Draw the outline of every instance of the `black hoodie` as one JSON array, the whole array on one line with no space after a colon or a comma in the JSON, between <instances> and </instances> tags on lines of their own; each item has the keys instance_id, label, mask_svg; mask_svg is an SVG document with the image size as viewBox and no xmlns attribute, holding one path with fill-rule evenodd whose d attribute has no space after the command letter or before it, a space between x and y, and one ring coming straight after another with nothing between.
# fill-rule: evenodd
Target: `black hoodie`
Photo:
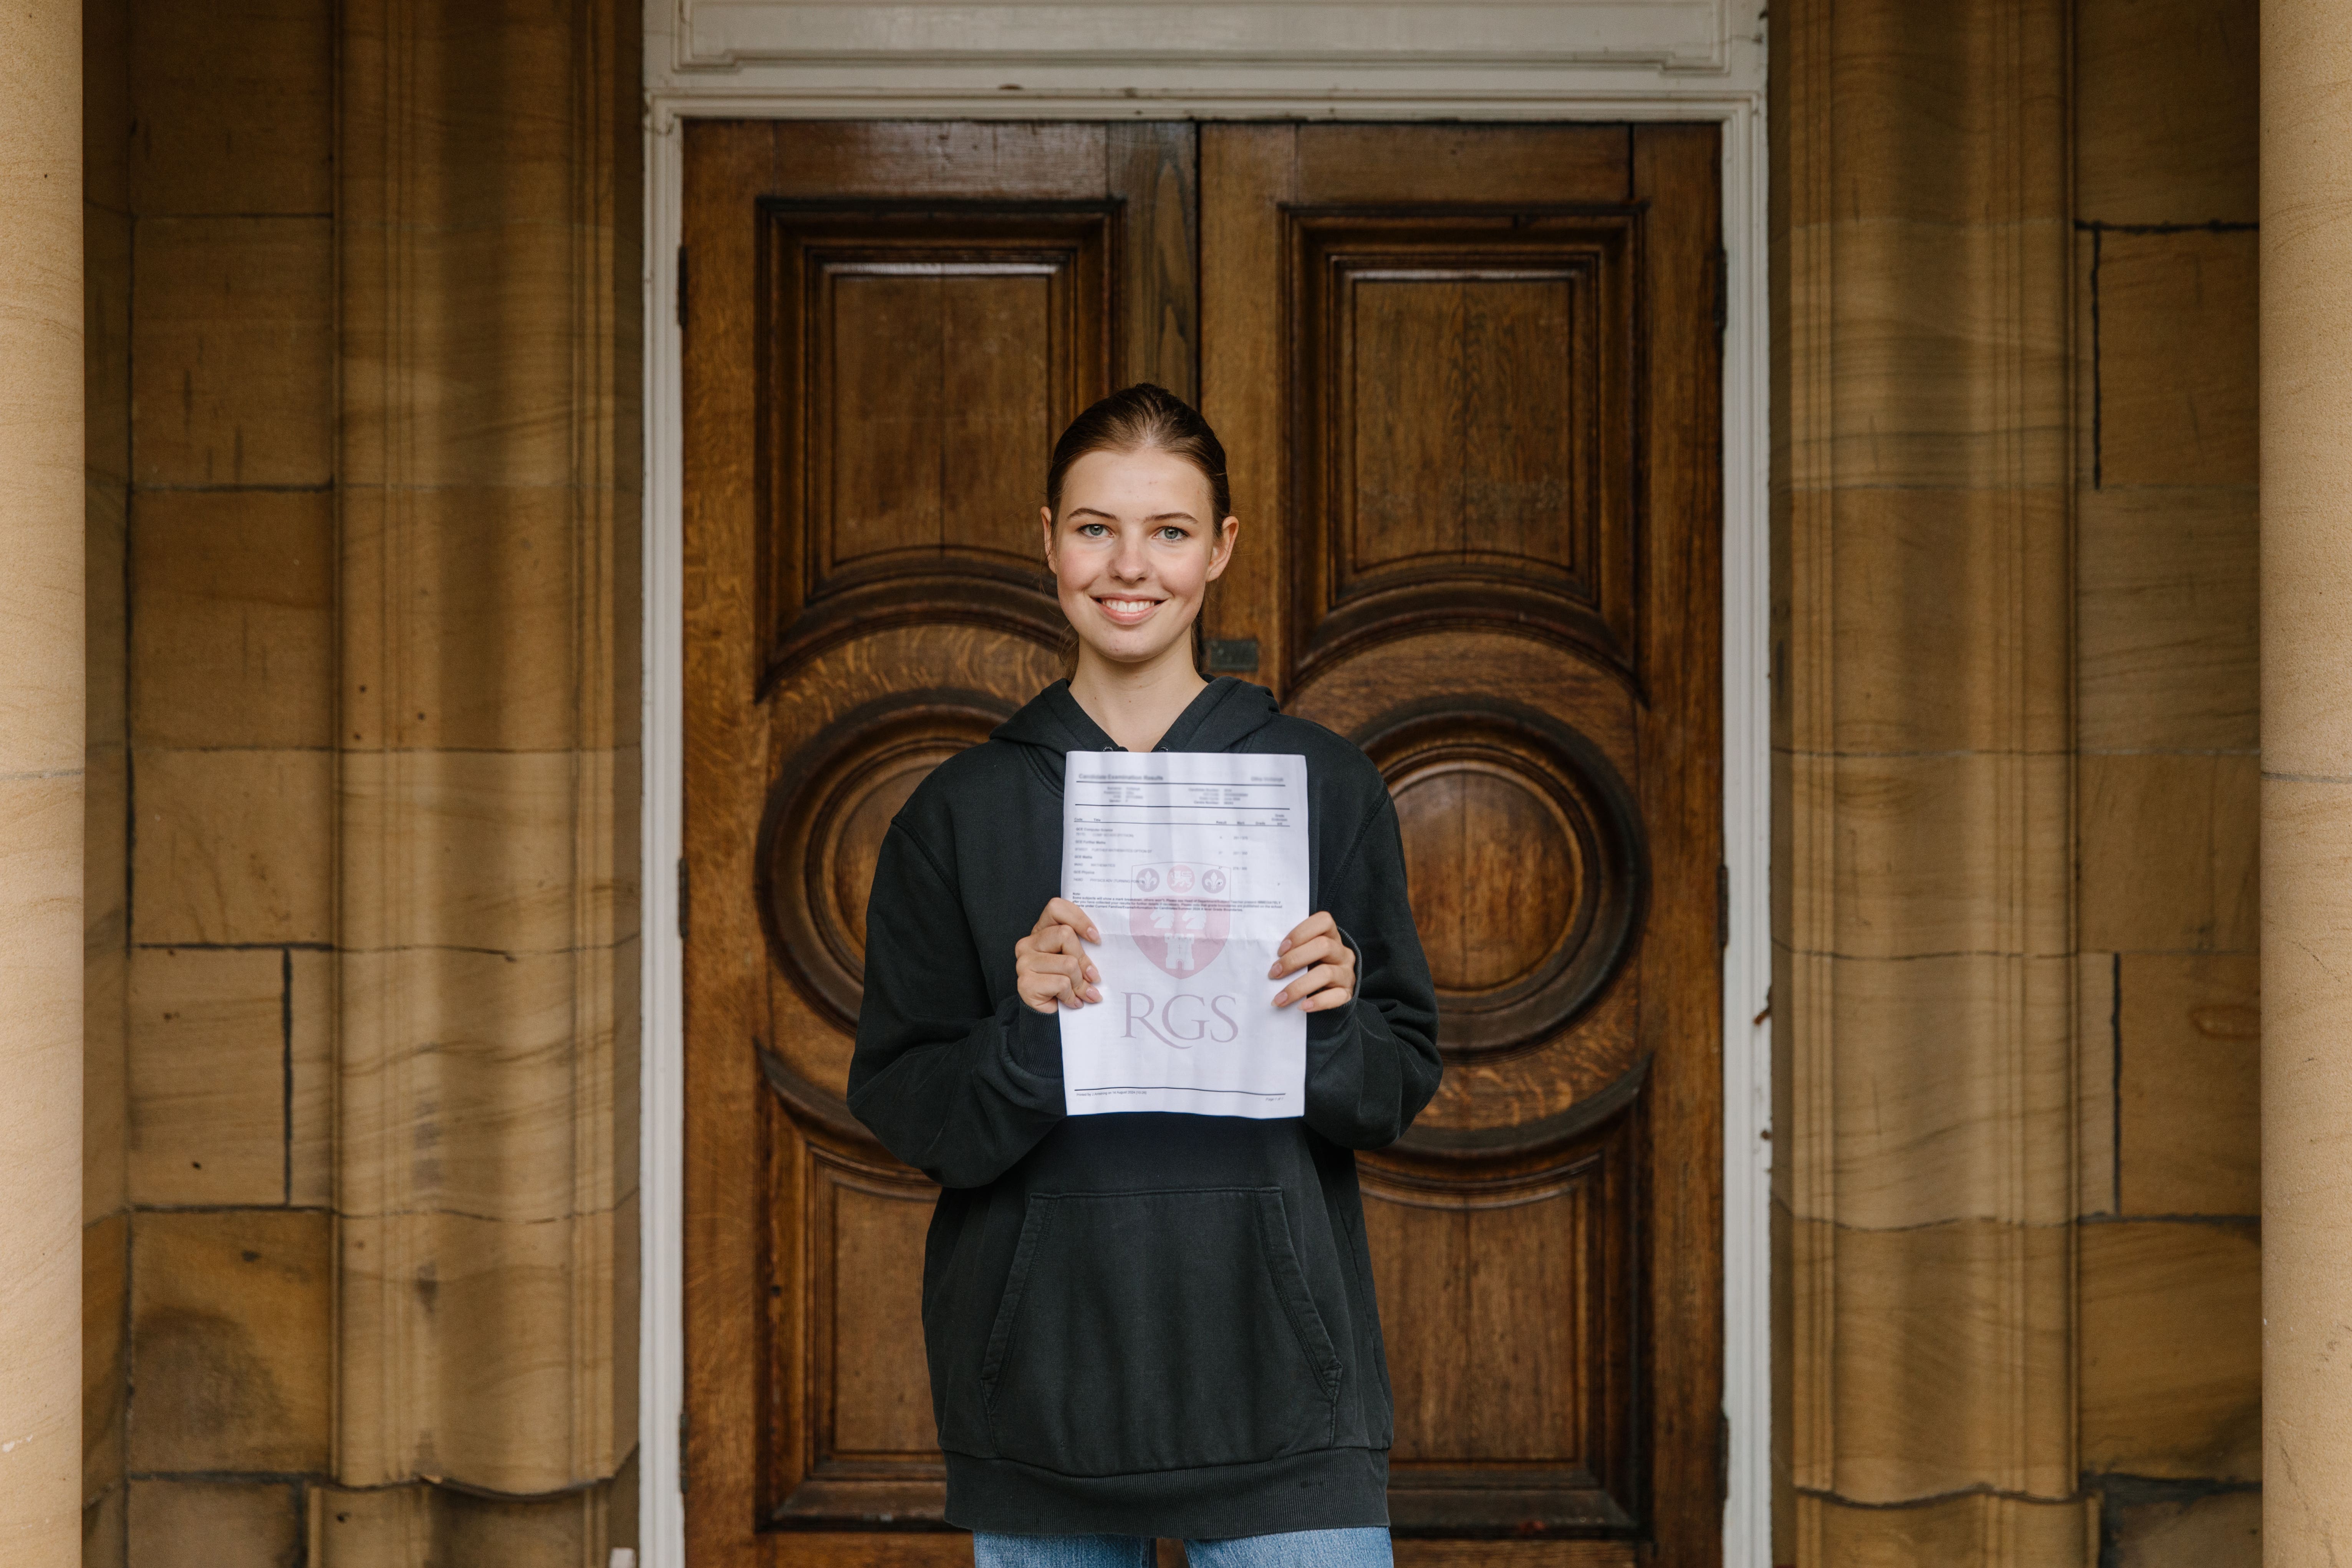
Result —
<instances>
[{"instance_id":1,"label":"black hoodie","mask_svg":"<svg viewBox=\"0 0 2352 1568\"><path fill-rule=\"evenodd\" d=\"M1305 1118L1275 1121L1157 1112L1065 1117L1058 1016L1024 1006L1015 992L1014 947L1058 890L1065 753L1118 748L1057 681L979 745L938 766L894 819L880 853L867 913L866 969L848 1104L890 1151L942 1184L926 1246L922 1310L935 1415L948 1467L948 1520L985 1531L1213 1538L1383 1524L1391 1405L1352 1152L1393 1142L1432 1097L1439 1081L1434 994L1408 907L1399 826L1383 779L1357 747L1319 725L1281 714L1265 689L1224 677L1196 696L1156 750L1303 754L1310 790L1310 909L1330 910L1358 961L1355 1000L1307 1016Z\"/></svg>"}]
</instances>

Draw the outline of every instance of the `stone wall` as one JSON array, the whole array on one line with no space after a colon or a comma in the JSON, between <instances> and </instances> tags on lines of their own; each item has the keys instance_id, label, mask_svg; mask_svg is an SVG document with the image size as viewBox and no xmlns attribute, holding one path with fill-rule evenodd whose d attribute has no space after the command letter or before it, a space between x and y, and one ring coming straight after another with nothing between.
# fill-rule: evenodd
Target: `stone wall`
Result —
<instances>
[{"instance_id":1,"label":"stone wall","mask_svg":"<svg viewBox=\"0 0 2352 1568\"><path fill-rule=\"evenodd\" d=\"M593 1563L634 1539L635 1153L637 14L614 9L281 0L89 0L89 628L86 1561L97 1564Z\"/></svg>"},{"instance_id":2,"label":"stone wall","mask_svg":"<svg viewBox=\"0 0 2352 1568\"><path fill-rule=\"evenodd\" d=\"M2255 559L2255 5L2175 0L1802 0L1773 9L1775 221L1777 1286L1781 1417L1778 1558L1787 1563L2250 1563L2259 1562Z\"/></svg>"},{"instance_id":3,"label":"stone wall","mask_svg":"<svg viewBox=\"0 0 2352 1568\"><path fill-rule=\"evenodd\" d=\"M85 1541L89 1563L588 1563L634 1539L637 259L635 13L354 0L88 0L85 229L89 379ZM1780 1561L2251 1564L2257 1557L2253 5L2176 0L1799 1L1775 9L1780 1153Z\"/></svg>"},{"instance_id":4,"label":"stone wall","mask_svg":"<svg viewBox=\"0 0 2352 1568\"><path fill-rule=\"evenodd\" d=\"M2081 1463L2086 1486L2100 1496L2112 1568L2182 1564L2250 1568L2260 1562L2259 1083L2256 291L2257 6L2249 0L2077 0L2075 44L2077 732L2085 1165L2080 1270Z\"/></svg>"}]
</instances>

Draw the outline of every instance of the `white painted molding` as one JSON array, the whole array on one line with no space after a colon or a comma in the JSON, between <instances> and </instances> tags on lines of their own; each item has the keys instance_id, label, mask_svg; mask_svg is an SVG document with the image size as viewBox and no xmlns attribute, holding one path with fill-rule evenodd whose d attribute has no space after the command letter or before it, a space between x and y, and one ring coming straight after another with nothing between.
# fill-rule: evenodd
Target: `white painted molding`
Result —
<instances>
[{"instance_id":1,"label":"white painted molding","mask_svg":"<svg viewBox=\"0 0 2352 1568\"><path fill-rule=\"evenodd\" d=\"M1357 3L1353 0L1204 0L1180 5L1155 0L901 0L898 4L839 0L673 0L669 47L660 58L673 75L739 71L764 65L1059 62L1126 69L1140 65L1470 65L1501 63L1631 65L1720 73L1727 68L1732 0L1461 0L1449 3Z\"/></svg>"},{"instance_id":2,"label":"white painted molding","mask_svg":"<svg viewBox=\"0 0 2352 1568\"><path fill-rule=\"evenodd\" d=\"M1441 0L1366 5L1339 0L1210 0L1178 5L1153 0L656 0L647 7L646 84L657 129L673 114L981 117L1175 115L1205 118L1322 117L1341 114L1435 118L1466 103L1476 117L1558 117L1565 107L1611 100L1631 102L1761 91L1762 9L1757 0Z\"/></svg>"},{"instance_id":3,"label":"white painted molding","mask_svg":"<svg viewBox=\"0 0 2352 1568\"><path fill-rule=\"evenodd\" d=\"M1724 831L1733 910L1724 970L1725 1411L1732 1433L1723 1560L1727 1568L1770 1568L1769 634L1769 418L1764 0L1436 0L1362 6L1329 0L1223 0L1187 6L1125 0L1044 5L1021 0L648 0L646 45L645 962L640 1560L646 1568L686 1568L677 1437L682 1399L683 956L676 928L683 762L681 348L674 305L682 184L681 118L1616 120L1715 121L1723 130L1723 225L1731 283L1724 349Z\"/></svg>"}]
</instances>

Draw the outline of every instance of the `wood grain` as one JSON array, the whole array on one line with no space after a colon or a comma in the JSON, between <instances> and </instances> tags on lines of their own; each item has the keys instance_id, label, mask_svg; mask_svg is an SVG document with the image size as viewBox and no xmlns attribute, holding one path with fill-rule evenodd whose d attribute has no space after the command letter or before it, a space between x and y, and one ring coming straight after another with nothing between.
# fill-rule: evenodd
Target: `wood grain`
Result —
<instances>
[{"instance_id":1,"label":"wood grain","mask_svg":"<svg viewBox=\"0 0 2352 1568\"><path fill-rule=\"evenodd\" d=\"M1401 1402L1391 1513L1408 1535L1620 1531L1654 1538L1664 1561L1701 1563L1718 1551L1719 1211L1720 1084L1715 879L1720 858L1718 353L1713 317L1717 147L1705 127L1452 129L1302 127L1258 288L1287 294L1287 672L1296 710L1376 737L1409 715L1429 736L1373 753L1391 770L1435 969L1447 983L1443 1036L1456 1061L1429 1128L1370 1163L1368 1226L1393 1315L1390 1342ZM1568 888L1639 888L1640 950L1594 1000L1574 1000L1500 1037L1512 1050L1481 1056L1481 1028L1578 941ZM1642 847L1612 865L1579 866L1572 816L1539 815L1549 780L1622 778ZM1613 1197L1537 1185L1503 1208L1482 1208L1494 1184L1613 1149ZM1497 704L1528 712L1500 733L1479 717ZM1564 1148L1504 1155L1556 1126ZM1545 645L1580 674L1562 679L1531 651ZM1622 1106L1594 1125L1576 1118L1579 1101ZM1595 679L1631 698L1613 723ZM1213 313L1204 346L1213 368L1223 342ZM1651 1330L1634 1337L1633 1279ZM1440 652L1458 638L1483 658Z\"/></svg>"},{"instance_id":2,"label":"wood grain","mask_svg":"<svg viewBox=\"0 0 2352 1568\"><path fill-rule=\"evenodd\" d=\"M1209 606L1210 635L1258 643L1257 679L1294 695L1294 710L1363 738L1397 785L1415 911L1445 994L1454 1070L1422 1131L1366 1165L1367 1220L1398 1399L1392 1495L1401 1563L1625 1564L1641 1539L1696 1563L1712 1550L1720 1346L1716 875L1720 814L1715 132L1688 127L698 125L688 130L688 243L698 244L688 404L713 417L688 443L689 1285L690 1538L710 1562L889 1564L961 1561L969 1547L937 1530L942 1495L916 1317L927 1185L872 1146L841 1105L866 877L888 813L936 760L982 733L953 712L1025 700L1052 667L986 520L1042 477L1041 449L1087 387L1146 377L1200 397L1226 442L1243 542ZM829 595L887 593L779 665L774 652Z\"/></svg>"},{"instance_id":3,"label":"wood grain","mask_svg":"<svg viewBox=\"0 0 2352 1568\"><path fill-rule=\"evenodd\" d=\"M686 133L689 313L686 323L688 812L688 1514L695 1561L889 1563L969 1561L969 1542L938 1530L941 1489L917 1310L929 1184L874 1148L842 1106L870 869L890 813L937 760L974 741L1050 678L1058 616L1034 565L1034 518L1051 439L1133 356L1188 387L1194 334L1190 127L694 123Z\"/></svg>"}]
</instances>

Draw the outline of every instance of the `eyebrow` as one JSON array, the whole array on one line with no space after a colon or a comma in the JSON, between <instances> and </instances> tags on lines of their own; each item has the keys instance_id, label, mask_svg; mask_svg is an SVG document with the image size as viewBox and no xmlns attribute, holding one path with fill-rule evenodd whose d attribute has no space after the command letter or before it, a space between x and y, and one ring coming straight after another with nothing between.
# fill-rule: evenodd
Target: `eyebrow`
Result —
<instances>
[{"instance_id":1,"label":"eyebrow","mask_svg":"<svg viewBox=\"0 0 2352 1568\"><path fill-rule=\"evenodd\" d=\"M1150 515L1141 521L1148 522L1159 522L1173 521L1197 521L1192 513L1181 511L1173 511ZM1072 509L1067 515L1073 518L1086 516L1101 518L1110 521L1119 521L1115 515L1091 508L1080 507Z\"/></svg>"}]
</instances>

